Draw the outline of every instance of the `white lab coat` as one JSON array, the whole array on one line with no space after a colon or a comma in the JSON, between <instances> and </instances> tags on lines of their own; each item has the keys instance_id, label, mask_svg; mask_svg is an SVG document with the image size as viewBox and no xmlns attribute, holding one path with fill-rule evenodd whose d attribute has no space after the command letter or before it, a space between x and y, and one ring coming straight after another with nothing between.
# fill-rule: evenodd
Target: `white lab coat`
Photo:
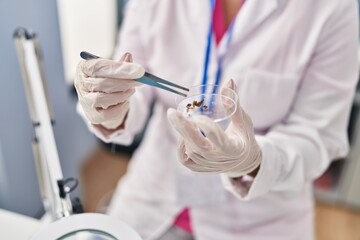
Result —
<instances>
[{"instance_id":1,"label":"white lab coat","mask_svg":"<svg viewBox=\"0 0 360 240\"><path fill-rule=\"evenodd\" d=\"M224 60L222 82L231 78L237 82L241 105L253 120L257 140L263 152L261 167L255 179L247 184L242 181L233 181L221 175L202 175L190 173L177 162L176 151L177 135L166 119L166 110L170 107L175 107L175 95L162 90L145 86L139 87L131 100L130 107L124 130L110 135L104 135L88 123L90 130L105 141L126 144L131 143L135 134L143 128L149 113L149 104L156 99L156 105L143 141L130 163L127 174L120 182L113 198L109 213L117 216L128 223L146 239L155 239L171 225L175 217L184 206L190 206L192 223L196 240L231 240L235 239L258 240L265 239L288 240L313 240L313 204L312 181L325 171L331 161L345 156L348 151L347 126L358 73L357 57L358 33L357 0L247 0L236 19L232 40ZM128 5L125 20L121 30L117 55L127 51L133 53L135 61L143 64L149 72L185 86L197 85L201 83L207 38L211 12L209 0L131 0ZM209 74L209 83L213 83L217 67L215 46L213 46ZM219 48L225 47L225 41L221 41Z\"/></svg>"}]
</instances>

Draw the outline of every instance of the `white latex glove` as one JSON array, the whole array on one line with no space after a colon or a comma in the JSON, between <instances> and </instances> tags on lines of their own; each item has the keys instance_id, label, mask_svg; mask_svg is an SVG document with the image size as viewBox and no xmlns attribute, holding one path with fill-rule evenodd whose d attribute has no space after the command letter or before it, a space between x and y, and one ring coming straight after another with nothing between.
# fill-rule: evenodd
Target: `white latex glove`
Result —
<instances>
[{"instance_id":1,"label":"white latex glove","mask_svg":"<svg viewBox=\"0 0 360 240\"><path fill-rule=\"evenodd\" d=\"M262 152L255 139L252 122L250 118L241 107L238 100L236 111L232 117L231 122L225 132L217 123L205 116L194 116L191 121L183 117L182 114L174 109L169 109L167 113L168 119L172 125L181 135L178 146L178 157L182 164L194 172L219 173L225 173L230 177L239 177L250 173L259 167L262 157ZM236 91L235 81L231 80L224 85ZM206 137L198 130L200 129L203 131ZM224 96L228 91L223 91Z\"/></svg>"},{"instance_id":2,"label":"white latex glove","mask_svg":"<svg viewBox=\"0 0 360 240\"><path fill-rule=\"evenodd\" d=\"M77 68L75 80L74 84L78 95L79 101L88 120L93 124L100 124L107 129L116 129L123 123L129 109L129 98L135 91L134 87L141 84L133 80L132 80L143 76L145 72L144 68L140 65L132 62L132 57L130 53L126 53L121 59L120 61L116 61L105 59L93 59L79 62Z\"/></svg>"}]
</instances>

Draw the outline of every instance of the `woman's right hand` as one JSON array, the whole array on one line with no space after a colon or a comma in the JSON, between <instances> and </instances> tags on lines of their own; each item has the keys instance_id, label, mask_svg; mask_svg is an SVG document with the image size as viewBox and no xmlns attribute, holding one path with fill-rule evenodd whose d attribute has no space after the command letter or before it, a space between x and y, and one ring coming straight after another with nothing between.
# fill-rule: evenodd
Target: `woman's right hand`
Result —
<instances>
[{"instance_id":1,"label":"woman's right hand","mask_svg":"<svg viewBox=\"0 0 360 240\"><path fill-rule=\"evenodd\" d=\"M74 84L77 92L79 101L88 120L93 124L102 126L110 130L116 129L123 124L129 109L129 101L130 97L135 91L134 87L138 86L142 83L132 80L142 77L145 72L144 68L140 65L132 62L132 55L129 53L125 53L120 61L116 61L105 59L93 59L79 62L77 67L75 80Z\"/></svg>"}]
</instances>

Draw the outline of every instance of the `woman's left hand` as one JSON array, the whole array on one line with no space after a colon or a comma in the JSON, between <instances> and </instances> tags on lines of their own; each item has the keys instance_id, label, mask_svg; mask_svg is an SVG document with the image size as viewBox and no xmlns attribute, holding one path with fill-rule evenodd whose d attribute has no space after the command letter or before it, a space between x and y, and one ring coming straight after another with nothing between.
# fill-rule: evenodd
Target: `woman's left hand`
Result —
<instances>
[{"instance_id":1,"label":"woman's left hand","mask_svg":"<svg viewBox=\"0 0 360 240\"><path fill-rule=\"evenodd\" d=\"M237 100L237 109L232 118L229 127L224 131L217 123L205 116L194 116L192 121L185 119L182 114L174 109L169 109L167 113L168 119L174 128L178 131L181 136L178 146L178 157L182 164L194 172L219 173L225 173L230 177L239 177L251 173L259 167L262 157L262 152L255 139L252 121L240 105L239 100ZM230 88L236 91L235 81L231 80L225 84L225 87ZM224 96L227 91L223 91ZM199 130L203 131L204 136Z\"/></svg>"}]
</instances>

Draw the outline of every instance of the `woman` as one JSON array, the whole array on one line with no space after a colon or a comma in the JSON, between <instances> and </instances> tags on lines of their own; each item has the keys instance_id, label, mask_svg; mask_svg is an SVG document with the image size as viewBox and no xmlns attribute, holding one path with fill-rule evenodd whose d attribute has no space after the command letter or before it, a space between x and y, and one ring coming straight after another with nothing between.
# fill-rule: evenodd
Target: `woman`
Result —
<instances>
[{"instance_id":1,"label":"woman","mask_svg":"<svg viewBox=\"0 0 360 240\"><path fill-rule=\"evenodd\" d=\"M91 131L104 141L125 144L131 143L133 136L143 128L148 115L151 102L156 99L156 105L143 141L130 163L127 174L122 178L114 195L109 213L118 216L138 231L144 239L186 239L207 240L248 239L307 240L314 239L313 232L314 223L312 182L326 170L332 160L344 157L348 151L346 129L358 74L357 55L358 18L356 1L350 0L247 0L198 1L142 0L131 0L128 5L118 44L117 55L127 52L120 61L90 60L79 64L75 83L79 97L79 111L84 117ZM145 74L143 69L184 86L219 83L237 91L239 98L238 109L225 132L209 119L200 117L192 124L171 108L176 108L173 94L147 86L140 86L132 80ZM206 138L197 131L199 126L205 131Z\"/></svg>"}]
</instances>

